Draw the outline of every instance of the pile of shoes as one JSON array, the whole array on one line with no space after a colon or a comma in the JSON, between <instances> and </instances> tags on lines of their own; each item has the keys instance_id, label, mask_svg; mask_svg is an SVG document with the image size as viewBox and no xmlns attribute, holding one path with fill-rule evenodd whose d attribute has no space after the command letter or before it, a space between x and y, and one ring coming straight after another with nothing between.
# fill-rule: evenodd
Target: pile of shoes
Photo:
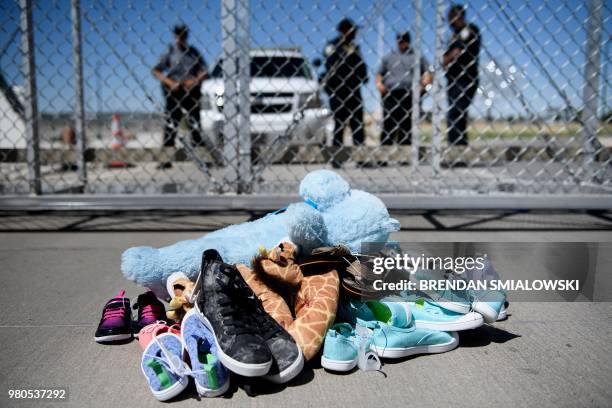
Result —
<instances>
[{"instance_id":1,"label":"pile of shoes","mask_svg":"<svg viewBox=\"0 0 612 408\"><path fill-rule=\"evenodd\" d=\"M142 349L141 370L154 397L163 402L179 395L188 385L188 378L192 377L199 395L207 397L215 397L224 394L229 387L230 371L245 377L259 377L278 384L290 381L302 371L304 360L302 352L291 335L265 311L260 301L243 278L235 265L225 264L216 250L206 250L203 255L201 271L192 290L191 298L194 304L182 317L180 326L167 324L163 304L150 292L140 295L134 307L138 312L137 321L132 322L130 302L123 291L104 306L103 315L95 334L95 340L100 343L128 341L137 336Z\"/></svg>"},{"instance_id":2,"label":"pile of shoes","mask_svg":"<svg viewBox=\"0 0 612 408\"><path fill-rule=\"evenodd\" d=\"M374 277L364 261L343 246L318 248L309 255L298 259L296 246L290 242L282 242L269 251L262 249L250 266L227 264L215 249L204 250L199 274L194 283L180 272L168 277L167 290L171 300L168 312L152 291L139 295L133 309L137 309L136 320L132 322L132 307L123 290L105 304L95 338L98 343L127 342L136 337L142 350L141 370L149 389L157 400L166 401L179 395L187 388L191 377L200 396L217 398L228 390L232 373L244 377L257 377L276 384L288 383L302 371L304 363L322 351L321 366L329 371L346 372L358 367L363 370L380 370L383 359L396 359L419 354L443 353L455 349L459 344L458 332L475 328L505 318L507 305L505 292L483 293L451 291L430 293L404 292L377 298L369 286ZM452 279L457 278L437 271L419 270L412 279Z\"/></svg>"},{"instance_id":3,"label":"pile of shoes","mask_svg":"<svg viewBox=\"0 0 612 408\"><path fill-rule=\"evenodd\" d=\"M324 344L321 365L331 371L346 372L357 366L365 370L380 368L380 364L361 365L374 354L375 358L394 359L420 354L442 353L455 349L459 344L459 332L478 328L485 323L493 323L507 318L507 308L506 293L498 291L466 291L450 290L429 293L402 291L398 294L388 295L378 299L373 296L370 283L374 278L371 274L371 269L365 265L369 261L353 255L346 260L351 264L342 275L343 287L337 313L339 321L327 333ZM422 280L466 279L448 272L418 269L412 278L417 281ZM488 260L485 265L485 270L493 270ZM389 271L382 279L387 280L394 271ZM336 249L346 259L347 255L344 251Z\"/></svg>"}]
</instances>

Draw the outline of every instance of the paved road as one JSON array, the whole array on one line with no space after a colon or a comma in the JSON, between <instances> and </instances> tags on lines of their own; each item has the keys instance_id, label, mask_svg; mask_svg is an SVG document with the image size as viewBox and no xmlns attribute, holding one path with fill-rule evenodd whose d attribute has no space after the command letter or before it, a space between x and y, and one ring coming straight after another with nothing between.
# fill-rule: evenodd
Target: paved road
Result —
<instances>
[{"instance_id":1,"label":"paved road","mask_svg":"<svg viewBox=\"0 0 612 408\"><path fill-rule=\"evenodd\" d=\"M171 406L243 406L280 407L297 406L320 407L412 406L416 407L533 406L612 406L612 303L516 303L512 304L510 317L507 321L460 334L460 348L445 354L419 357L385 364L384 374L356 372L341 376L327 373L315 362L308 365L301 376L287 387L259 388L260 396L250 398L241 387L233 385L228 397L199 402L193 388ZM124 232L72 232L68 233L38 232L0 234L0 266L2 281L0 328L0 406L46 406L42 403L7 401L7 390L13 388L65 386L69 388L69 402L51 406L92 407L125 406L161 406L149 393L139 367L140 349L136 343L104 347L93 342L93 333L104 301L124 287L133 299L141 290L124 279L119 271L119 256L125 248L135 245L163 245L199 235L193 232ZM394 238L404 241L582 241L612 241L611 231L578 231L479 232L405 231Z\"/></svg>"}]
</instances>

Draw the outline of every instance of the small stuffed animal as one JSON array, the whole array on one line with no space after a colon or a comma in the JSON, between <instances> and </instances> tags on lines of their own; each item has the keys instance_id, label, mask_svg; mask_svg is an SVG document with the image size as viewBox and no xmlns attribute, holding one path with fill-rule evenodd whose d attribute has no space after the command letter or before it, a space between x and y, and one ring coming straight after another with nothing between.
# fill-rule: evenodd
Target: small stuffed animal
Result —
<instances>
[{"instance_id":1,"label":"small stuffed animal","mask_svg":"<svg viewBox=\"0 0 612 408\"><path fill-rule=\"evenodd\" d=\"M164 297L166 279L174 272L181 271L194 281L200 270L202 252L207 249L216 249L229 264L250 264L252 258L258 254L260 246L270 249L286 238L298 246L303 253L309 253L312 249L323 246L346 245L351 251L358 252L362 242L385 242L390 233L399 230L399 222L391 218L383 202L375 196L363 191L351 189L347 181L336 173L328 170L316 170L306 175L300 185L299 192L304 201L291 204L286 208L269 214L258 220L229 226L193 240L182 241L163 248L141 247L130 248L123 253L121 269L126 278L154 291L158 297Z\"/></svg>"},{"instance_id":2,"label":"small stuffed animal","mask_svg":"<svg viewBox=\"0 0 612 408\"><path fill-rule=\"evenodd\" d=\"M316 355L322 345L327 331L334 322L339 294L339 278L336 268L343 266L333 260L306 260L303 264L296 261L297 248L292 242L282 242L269 252L264 250L253 260L252 267L240 264L237 267L242 276L260 300L266 312L272 316L294 339L302 351L306 362Z\"/></svg>"},{"instance_id":3,"label":"small stuffed animal","mask_svg":"<svg viewBox=\"0 0 612 408\"><path fill-rule=\"evenodd\" d=\"M172 298L169 304L169 309L166 313L167 318L178 323L181 322L186 313L193 308L193 296L195 284L184 274L180 272L171 275L167 281L167 287L168 293Z\"/></svg>"}]
</instances>

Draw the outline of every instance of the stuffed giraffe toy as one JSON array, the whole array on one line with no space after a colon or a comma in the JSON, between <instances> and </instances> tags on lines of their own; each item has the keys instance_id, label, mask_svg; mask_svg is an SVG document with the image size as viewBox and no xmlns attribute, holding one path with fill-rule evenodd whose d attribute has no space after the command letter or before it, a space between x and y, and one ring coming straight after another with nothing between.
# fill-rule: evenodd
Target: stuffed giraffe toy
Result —
<instances>
[{"instance_id":1,"label":"stuffed giraffe toy","mask_svg":"<svg viewBox=\"0 0 612 408\"><path fill-rule=\"evenodd\" d=\"M302 350L305 360L311 359L320 349L327 331L334 322L339 294L339 278L337 270L341 265L341 261L308 259L301 263L296 262L297 247L292 242L282 242L271 250L260 249L260 254L252 261L252 268L239 263L237 267L243 277L261 301L264 308L283 328L289 332Z\"/></svg>"}]
</instances>

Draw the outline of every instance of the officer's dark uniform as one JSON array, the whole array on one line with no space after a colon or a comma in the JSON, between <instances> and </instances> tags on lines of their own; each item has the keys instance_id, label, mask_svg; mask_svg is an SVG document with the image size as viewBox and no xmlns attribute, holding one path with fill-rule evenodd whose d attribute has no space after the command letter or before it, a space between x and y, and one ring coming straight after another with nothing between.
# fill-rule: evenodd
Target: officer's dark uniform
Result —
<instances>
[{"instance_id":1,"label":"officer's dark uniform","mask_svg":"<svg viewBox=\"0 0 612 408\"><path fill-rule=\"evenodd\" d=\"M447 115L448 143L452 145L468 145L467 128L468 110L478 86L478 75L480 44L479 30L475 25L470 23L460 30L455 30L450 40L447 52L458 47L462 52L455 60L448 65L446 74L447 82L447 95L449 107Z\"/></svg>"},{"instance_id":2,"label":"officer's dark uniform","mask_svg":"<svg viewBox=\"0 0 612 408\"><path fill-rule=\"evenodd\" d=\"M188 91L182 87L172 92L162 83L162 91L166 104L165 109L164 146L174 146L178 127L183 117L183 109L185 110L188 118L187 124L191 131L192 142L197 145L202 144L202 137L200 127L200 110L201 90L198 84ZM180 50L172 43L160 57L153 69L167 72L167 76L176 81L180 81L195 77L207 69L206 62L197 49L191 46L184 50Z\"/></svg>"},{"instance_id":3,"label":"officer's dark uniform","mask_svg":"<svg viewBox=\"0 0 612 408\"><path fill-rule=\"evenodd\" d=\"M364 143L363 108L363 103L360 89L361 85L367 82L367 69L362 57L358 46L353 43L342 43L342 37L337 37L328 43L324 51L326 71L324 88L329 97L330 106L334 119L334 136L333 140L334 146L342 146L343 140L342 136L345 124L348 120L351 129L354 144L359 145Z\"/></svg>"}]
</instances>

